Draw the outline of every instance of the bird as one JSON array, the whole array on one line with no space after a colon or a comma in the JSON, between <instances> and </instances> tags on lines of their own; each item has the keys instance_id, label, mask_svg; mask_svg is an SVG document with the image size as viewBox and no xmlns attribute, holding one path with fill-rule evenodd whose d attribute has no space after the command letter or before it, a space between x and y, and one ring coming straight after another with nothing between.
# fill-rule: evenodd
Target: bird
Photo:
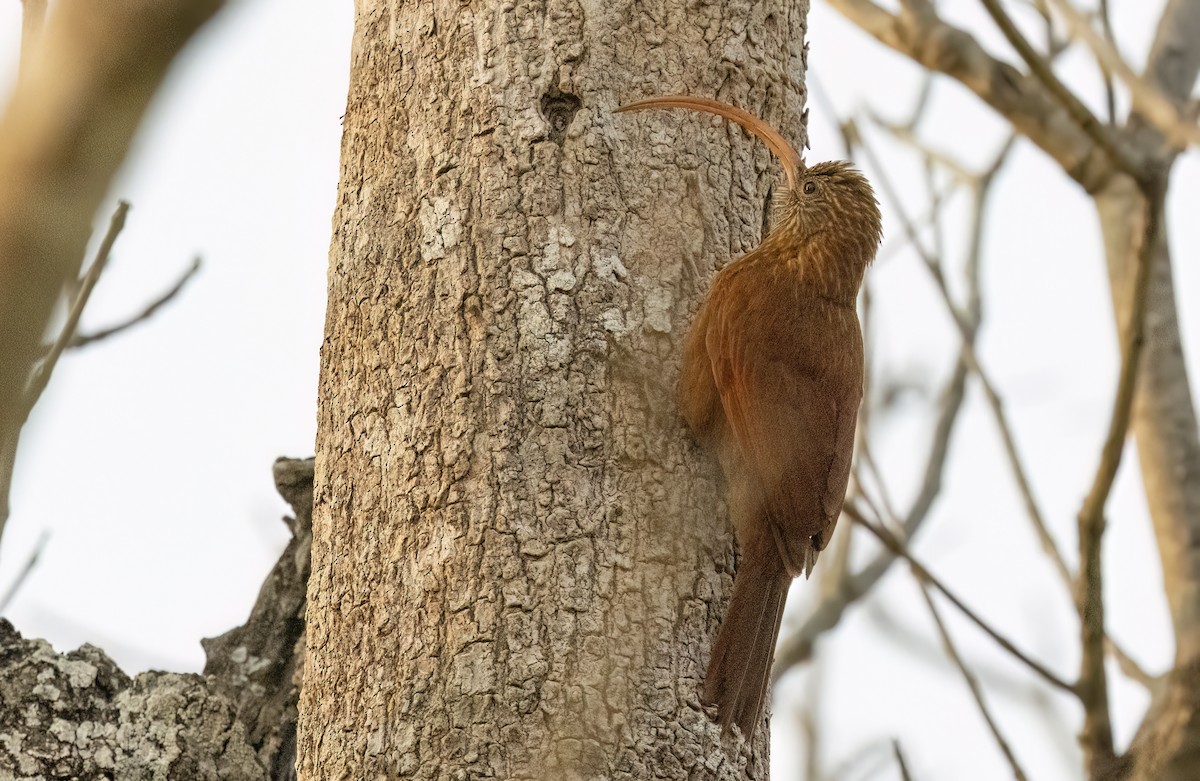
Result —
<instances>
[{"instance_id":1,"label":"bird","mask_svg":"<svg viewBox=\"0 0 1200 781\"><path fill-rule=\"evenodd\" d=\"M684 94L645 98L619 107L618 112L679 108L714 114L739 125L766 144L781 165L787 185L774 198L773 224L758 246L717 272L685 340L678 399L683 419L700 444L714 454L724 476L726 502L740 551L731 597L710 656L700 696L725 732L735 724L748 741L762 719L775 647L788 589L797 575L809 576L837 526L850 475L857 417L864 386L863 340L857 310L858 291L883 237L879 204L867 178L847 161L808 164L782 135L750 112L716 100Z\"/></svg>"}]
</instances>

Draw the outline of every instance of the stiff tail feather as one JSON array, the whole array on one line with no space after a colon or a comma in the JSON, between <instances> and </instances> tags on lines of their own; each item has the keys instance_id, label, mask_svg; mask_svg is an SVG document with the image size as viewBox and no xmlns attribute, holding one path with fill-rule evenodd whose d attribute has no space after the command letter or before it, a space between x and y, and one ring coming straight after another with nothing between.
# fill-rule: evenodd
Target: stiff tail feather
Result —
<instances>
[{"instance_id":1,"label":"stiff tail feather","mask_svg":"<svg viewBox=\"0 0 1200 781\"><path fill-rule=\"evenodd\" d=\"M708 667L702 693L705 703L717 706L719 723L725 729L736 723L748 740L752 736L760 720L769 682L771 665L790 579L778 551L768 534L754 549L745 550L736 575L730 605L720 627Z\"/></svg>"}]
</instances>

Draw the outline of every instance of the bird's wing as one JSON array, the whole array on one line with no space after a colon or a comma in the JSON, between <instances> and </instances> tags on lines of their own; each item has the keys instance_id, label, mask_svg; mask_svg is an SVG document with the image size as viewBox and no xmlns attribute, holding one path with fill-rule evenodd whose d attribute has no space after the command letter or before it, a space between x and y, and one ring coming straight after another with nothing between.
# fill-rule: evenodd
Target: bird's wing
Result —
<instances>
[{"instance_id":1,"label":"bird's wing","mask_svg":"<svg viewBox=\"0 0 1200 781\"><path fill-rule=\"evenodd\" d=\"M825 547L841 509L849 474L856 419L862 384L862 346L856 313L820 298L772 294L767 284L752 290L748 279L734 295L720 296L721 310L713 312L707 334L707 350L720 400L736 446L755 478L763 512L769 520L784 558L793 576L809 568L816 552Z\"/></svg>"},{"instance_id":2,"label":"bird's wing","mask_svg":"<svg viewBox=\"0 0 1200 781\"><path fill-rule=\"evenodd\" d=\"M706 334L710 324L709 308L706 303L698 312L687 338L681 369L680 389L680 405L682 414L691 429L697 434L703 436L708 434L720 407L720 403L706 346Z\"/></svg>"}]
</instances>

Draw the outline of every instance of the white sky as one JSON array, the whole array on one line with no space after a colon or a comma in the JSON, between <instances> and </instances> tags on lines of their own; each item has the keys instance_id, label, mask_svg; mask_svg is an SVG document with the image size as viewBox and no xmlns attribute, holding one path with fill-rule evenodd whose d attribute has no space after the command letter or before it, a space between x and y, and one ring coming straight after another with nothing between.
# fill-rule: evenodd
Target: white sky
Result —
<instances>
[{"instance_id":1,"label":"white sky","mask_svg":"<svg viewBox=\"0 0 1200 781\"><path fill-rule=\"evenodd\" d=\"M0 590L7 586L43 531L52 535L42 560L7 615L26 635L46 637L61 651L89 642L102 646L130 673L146 669L199 670L204 660L198 641L241 623L287 537L269 468L276 455L311 455L315 430L315 390L323 323L326 264L346 90L352 11L349 3L255 0L234 4L185 55L155 106L113 194L134 204L128 223L83 320L85 332L125 317L169 286L197 253L206 265L182 296L145 326L65 358L25 433L0 562ZM1092 477L1109 412L1118 358L1095 216L1086 197L1040 151L1022 142L998 184L986 244L982 358L1002 392L1045 513L1067 552L1074 551L1074 518ZM872 776L869 744L900 738L916 779L1010 778L958 674L946 661L919 594L905 570L898 569L821 644L820 676L798 675L783 683L775 712L789 714L812 701L823 723L820 754L827 772L858 755L862 763L838 779L899 778L890 762ZM1077 628L1071 603L1036 545L979 390L973 387L957 429L943 495L916 546L917 553L997 626L1066 678L1078 667ZM925 454L936 395L953 358L954 338L935 290L914 256L903 251L873 268L878 369L915 380L928 396L910 396L873 430L873 446L896 499L903 507ZM1145 666L1162 671L1171 661L1169 624L1134 458L1127 460L1110 503L1105 555L1110 629ZM947 608L951 632L982 677L1004 728L1032 778L1078 778L1077 708L1030 677ZM843 114L869 105L885 116L903 118L915 94L919 71L816 2L810 17L810 68ZM983 164L1004 136L1006 126L962 89L940 80L925 137L968 163ZM1176 165L1169 211L1179 301L1200 301L1200 276L1189 256L1200 243L1200 227L1191 215L1200 194L1200 155L1192 152ZM1116 0L1116 27L1124 54L1140 66L1161 4ZM914 214L924 210L920 166L876 133L873 139ZM0 4L0 86L15 73L20 3ZM1142 691L1115 676L1114 707L1121 741L1128 739L1146 702ZM796 778L804 749L786 718L775 724L777 777ZM841 157L840 142L820 103L812 102L810 160ZM1099 112L1100 83L1083 53L1070 53L1060 69ZM1007 51L999 34L974 3L948 7L994 51ZM1184 339L1197 381L1195 313L1183 309ZM788 620L800 621L813 588L796 585ZM950 226L949 263L957 269L964 230ZM898 640L880 617L910 629L919 647ZM885 203L885 233L894 241L903 231ZM1054 732L1034 709L1065 726Z\"/></svg>"}]
</instances>

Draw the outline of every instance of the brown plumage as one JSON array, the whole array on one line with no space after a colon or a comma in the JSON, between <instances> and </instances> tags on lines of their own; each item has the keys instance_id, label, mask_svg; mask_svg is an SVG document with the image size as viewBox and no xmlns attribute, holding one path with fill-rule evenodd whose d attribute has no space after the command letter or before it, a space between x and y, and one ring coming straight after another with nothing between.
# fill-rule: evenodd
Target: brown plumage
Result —
<instances>
[{"instance_id":1,"label":"brown plumage","mask_svg":"<svg viewBox=\"0 0 1200 781\"><path fill-rule=\"evenodd\" d=\"M737 724L748 739L760 720L788 585L799 573L810 574L820 551L826 547L840 514L849 476L857 414L863 391L863 347L855 300L867 266L874 258L881 236L881 216L868 180L843 161L806 166L788 141L751 114L715 101L682 95L642 100L617 110L682 107L712 113L734 121L764 141L781 161L789 186L777 200L776 223L759 247L718 272L689 334L683 359L680 399L683 416L695 434L716 454L727 481L728 502L741 552L731 600L712 652L702 692L705 701L716 706L722 727Z\"/></svg>"}]
</instances>

